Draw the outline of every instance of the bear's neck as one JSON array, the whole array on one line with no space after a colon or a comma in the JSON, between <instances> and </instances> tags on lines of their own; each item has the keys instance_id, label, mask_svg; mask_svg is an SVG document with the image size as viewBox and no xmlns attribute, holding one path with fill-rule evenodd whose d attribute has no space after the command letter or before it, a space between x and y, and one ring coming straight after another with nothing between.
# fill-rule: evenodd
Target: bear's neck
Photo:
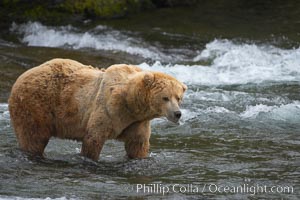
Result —
<instances>
[{"instance_id":1,"label":"bear's neck","mask_svg":"<svg viewBox=\"0 0 300 200\"><path fill-rule=\"evenodd\" d=\"M137 85L133 86L134 85L129 85L126 93L125 104L126 109L130 112L132 117L133 117L138 121L152 120L155 116L151 113L150 107L149 100L150 102L149 96L146 89Z\"/></svg>"}]
</instances>

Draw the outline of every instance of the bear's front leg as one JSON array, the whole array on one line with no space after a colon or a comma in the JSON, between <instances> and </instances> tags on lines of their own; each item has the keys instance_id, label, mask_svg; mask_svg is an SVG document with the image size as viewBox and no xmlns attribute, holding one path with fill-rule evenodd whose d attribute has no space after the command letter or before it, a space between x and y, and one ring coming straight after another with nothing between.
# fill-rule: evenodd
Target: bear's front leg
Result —
<instances>
[{"instance_id":1,"label":"bear's front leg","mask_svg":"<svg viewBox=\"0 0 300 200\"><path fill-rule=\"evenodd\" d=\"M106 137L102 136L96 136L89 134L83 138L83 141L81 151L81 155L91 159L96 162L99 158L100 153L103 147L106 140Z\"/></svg>"},{"instance_id":2,"label":"bear's front leg","mask_svg":"<svg viewBox=\"0 0 300 200\"><path fill-rule=\"evenodd\" d=\"M150 121L144 121L142 122L137 122L133 124L126 128L122 134L120 139L124 141L125 143L125 149L129 158L144 158L148 156L149 149L150 145L149 141L151 132Z\"/></svg>"}]
</instances>

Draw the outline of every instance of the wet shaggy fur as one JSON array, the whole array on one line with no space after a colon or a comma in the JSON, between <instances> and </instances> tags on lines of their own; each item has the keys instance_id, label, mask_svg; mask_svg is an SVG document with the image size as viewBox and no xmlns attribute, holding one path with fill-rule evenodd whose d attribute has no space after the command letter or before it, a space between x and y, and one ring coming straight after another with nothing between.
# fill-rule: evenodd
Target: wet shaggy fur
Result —
<instances>
[{"instance_id":1,"label":"wet shaggy fur","mask_svg":"<svg viewBox=\"0 0 300 200\"><path fill-rule=\"evenodd\" d=\"M135 66L129 65L114 65L105 70L100 70L69 59L53 59L37 67L30 69L18 78L12 89L9 101L9 109L13 126L21 149L32 154L42 156L49 139L53 137L78 140L83 142L81 151L82 155L97 161L102 148L107 139L116 139L124 141L127 154L130 158L143 158L148 156L150 132L150 120L156 117L165 116L170 109L161 100L162 96L167 95L180 101L185 90L186 86L170 76L157 72L146 72Z\"/></svg>"}]
</instances>

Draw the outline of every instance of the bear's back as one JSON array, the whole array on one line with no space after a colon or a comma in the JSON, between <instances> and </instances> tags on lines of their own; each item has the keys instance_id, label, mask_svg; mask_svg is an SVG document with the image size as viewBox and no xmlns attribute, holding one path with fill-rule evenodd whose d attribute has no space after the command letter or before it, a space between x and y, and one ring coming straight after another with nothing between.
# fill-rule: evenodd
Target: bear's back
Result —
<instances>
[{"instance_id":1,"label":"bear's back","mask_svg":"<svg viewBox=\"0 0 300 200\"><path fill-rule=\"evenodd\" d=\"M78 88L88 82L96 78L103 72L90 66L87 66L75 61L67 59L53 59L29 70L22 74L17 80L13 86L9 99L9 108L12 114L19 112L38 113L42 110L52 112L62 104L62 100L68 99L72 99L73 92Z\"/></svg>"},{"instance_id":2,"label":"bear's back","mask_svg":"<svg viewBox=\"0 0 300 200\"><path fill-rule=\"evenodd\" d=\"M121 64L115 64L117 65L113 65L107 68L104 75L104 79L106 86L110 86L117 85L121 84L122 85L127 83L130 78L131 77L142 71L142 69L138 67L133 65Z\"/></svg>"}]
</instances>

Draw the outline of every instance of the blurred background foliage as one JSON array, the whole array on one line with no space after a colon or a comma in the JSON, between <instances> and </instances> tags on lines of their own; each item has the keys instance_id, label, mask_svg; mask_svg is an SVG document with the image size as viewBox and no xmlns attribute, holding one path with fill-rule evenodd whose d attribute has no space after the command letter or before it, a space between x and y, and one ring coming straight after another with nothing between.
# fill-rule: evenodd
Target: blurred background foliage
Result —
<instances>
[{"instance_id":1,"label":"blurred background foliage","mask_svg":"<svg viewBox=\"0 0 300 200\"><path fill-rule=\"evenodd\" d=\"M2 0L0 3L1 19L7 21L24 21L33 20L58 22L62 20L66 21L67 20L75 21L79 19L92 19L96 18L101 19L120 18L132 13L138 13L142 11L155 9L163 7L186 6L190 6L198 2L196 0Z\"/></svg>"}]
</instances>

